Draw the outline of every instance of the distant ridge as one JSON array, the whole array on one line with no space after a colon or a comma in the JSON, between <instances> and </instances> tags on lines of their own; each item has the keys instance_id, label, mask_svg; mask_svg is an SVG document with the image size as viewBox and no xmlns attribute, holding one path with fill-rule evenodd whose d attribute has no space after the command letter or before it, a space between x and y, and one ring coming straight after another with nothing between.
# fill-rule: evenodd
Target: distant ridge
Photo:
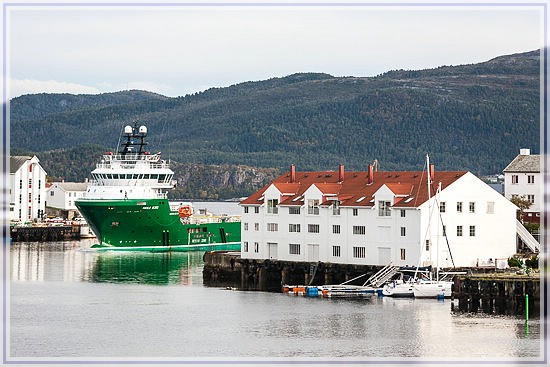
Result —
<instances>
[{"instance_id":1,"label":"distant ridge","mask_svg":"<svg viewBox=\"0 0 550 367\"><path fill-rule=\"evenodd\" d=\"M47 94L27 95L11 99L11 148L17 151L28 152L59 159L54 153L38 154L62 148L75 149L85 144L97 144L110 149L115 148L122 126L136 119L147 125L150 133L151 148L182 164L260 167L282 171L295 163L299 170L319 170L336 169L341 162L350 170L362 170L376 158L384 170L413 170L421 168L424 154L429 153L438 170L469 170L477 174L499 173L517 154L520 148L529 148L537 154L540 138L539 127L540 51L528 52L496 57L486 62L471 65L447 66L424 70L393 70L375 77L337 77L321 73L297 73L288 76L253 82L244 82L224 88L215 88L182 97L172 98L144 91L133 90L95 95ZM77 165L83 171L65 170L61 166L47 173L70 180L82 180L101 153L88 152ZM49 158L40 158L44 165L49 165Z\"/></svg>"}]
</instances>

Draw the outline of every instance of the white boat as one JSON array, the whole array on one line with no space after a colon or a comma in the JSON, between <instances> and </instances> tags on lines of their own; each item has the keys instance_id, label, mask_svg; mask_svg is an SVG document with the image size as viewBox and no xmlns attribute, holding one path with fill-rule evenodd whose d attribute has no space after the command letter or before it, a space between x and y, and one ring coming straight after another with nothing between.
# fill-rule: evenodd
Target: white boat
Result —
<instances>
[{"instance_id":1,"label":"white boat","mask_svg":"<svg viewBox=\"0 0 550 367\"><path fill-rule=\"evenodd\" d=\"M439 245L436 246L436 276L435 280L431 279L427 280L420 280L412 285L414 297L417 298L436 298L440 299L445 298L450 298L452 294L452 288L453 282L448 280L440 279L439 266ZM429 156L426 155L427 174L428 194L428 211L430 214L430 219L428 222L428 228L427 233L429 238L430 233L431 215L430 203L431 201L431 182L430 171ZM439 205L434 205L434 209L438 209ZM440 191L441 184L440 182L438 192ZM435 199L437 203L437 193Z\"/></svg>"},{"instance_id":2,"label":"white boat","mask_svg":"<svg viewBox=\"0 0 550 367\"><path fill-rule=\"evenodd\" d=\"M414 296L416 298L436 298L440 299L445 298L450 298L452 293L452 287L453 283L452 281L438 280L422 280L412 285Z\"/></svg>"},{"instance_id":3,"label":"white boat","mask_svg":"<svg viewBox=\"0 0 550 367\"><path fill-rule=\"evenodd\" d=\"M398 279L389 282L385 284L382 290L382 294L385 296L394 297L414 297L414 292L413 288L414 282L410 280L405 281L402 279Z\"/></svg>"}]
</instances>

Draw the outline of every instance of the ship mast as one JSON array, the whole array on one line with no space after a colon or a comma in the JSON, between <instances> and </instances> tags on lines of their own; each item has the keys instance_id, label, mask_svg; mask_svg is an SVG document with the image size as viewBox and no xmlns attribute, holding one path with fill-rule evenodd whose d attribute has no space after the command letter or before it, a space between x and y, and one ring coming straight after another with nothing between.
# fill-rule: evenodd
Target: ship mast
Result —
<instances>
[{"instance_id":1,"label":"ship mast","mask_svg":"<svg viewBox=\"0 0 550 367\"><path fill-rule=\"evenodd\" d=\"M145 153L144 148L147 144L144 140L147 134L147 128L143 125L138 127L137 121L134 121L134 126L128 125L124 127L124 134L127 140L121 147L119 152L123 157L127 154L135 154L142 155ZM134 147L138 147L137 153L134 149Z\"/></svg>"}]
</instances>

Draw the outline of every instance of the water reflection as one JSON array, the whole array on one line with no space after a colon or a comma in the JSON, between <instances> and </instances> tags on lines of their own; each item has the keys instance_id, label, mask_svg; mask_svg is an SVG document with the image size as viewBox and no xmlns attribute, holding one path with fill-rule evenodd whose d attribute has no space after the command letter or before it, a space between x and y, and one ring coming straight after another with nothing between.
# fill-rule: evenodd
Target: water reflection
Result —
<instances>
[{"instance_id":1,"label":"water reflection","mask_svg":"<svg viewBox=\"0 0 550 367\"><path fill-rule=\"evenodd\" d=\"M124 252L100 252L90 249L92 242L82 241L67 241L63 242L22 242L12 243L10 249L10 256L11 280L18 281L85 281L103 283L174 284L188 285L194 283L202 283L200 269L203 265L202 252L174 253Z\"/></svg>"},{"instance_id":2,"label":"water reflection","mask_svg":"<svg viewBox=\"0 0 550 367\"><path fill-rule=\"evenodd\" d=\"M192 276L192 269L202 264L202 253L197 252L181 253L151 253L133 252L129 253L113 252L107 252L99 254L90 271L88 280L95 282L128 283L157 284L191 284Z\"/></svg>"}]
</instances>

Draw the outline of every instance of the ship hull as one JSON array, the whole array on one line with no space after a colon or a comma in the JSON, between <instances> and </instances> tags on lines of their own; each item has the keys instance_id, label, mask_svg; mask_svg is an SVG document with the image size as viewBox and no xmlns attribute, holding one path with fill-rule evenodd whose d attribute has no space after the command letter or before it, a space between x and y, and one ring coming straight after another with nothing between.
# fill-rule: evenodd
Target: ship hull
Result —
<instances>
[{"instance_id":1,"label":"ship hull","mask_svg":"<svg viewBox=\"0 0 550 367\"><path fill-rule=\"evenodd\" d=\"M132 199L124 200L79 200L75 204L98 238L100 248L116 250L184 251L225 250L240 250L240 222L219 222L192 224L181 220L177 211L171 210L167 199L150 199L146 200Z\"/></svg>"}]
</instances>

